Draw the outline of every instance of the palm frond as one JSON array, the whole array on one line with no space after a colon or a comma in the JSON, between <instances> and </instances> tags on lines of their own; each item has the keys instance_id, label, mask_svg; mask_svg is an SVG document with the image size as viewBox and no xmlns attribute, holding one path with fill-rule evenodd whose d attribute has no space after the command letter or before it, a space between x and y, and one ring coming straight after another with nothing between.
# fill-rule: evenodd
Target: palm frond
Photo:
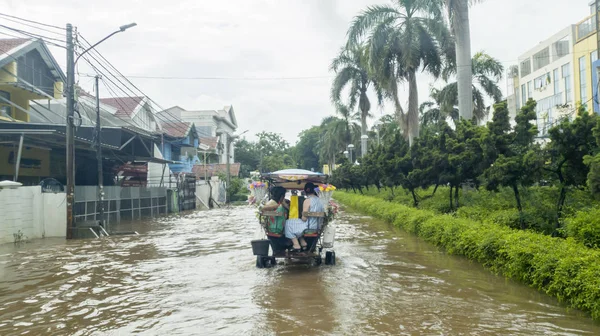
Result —
<instances>
[{"instance_id":1,"label":"palm frond","mask_svg":"<svg viewBox=\"0 0 600 336\"><path fill-rule=\"evenodd\" d=\"M347 33L348 43L349 46L354 45L358 45L366 34L368 30L391 17L401 16L401 14L397 9L390 6L380 5L373 5L375 6L370 6L360 14L355 17Z\"/></svg>"}]
</instances>

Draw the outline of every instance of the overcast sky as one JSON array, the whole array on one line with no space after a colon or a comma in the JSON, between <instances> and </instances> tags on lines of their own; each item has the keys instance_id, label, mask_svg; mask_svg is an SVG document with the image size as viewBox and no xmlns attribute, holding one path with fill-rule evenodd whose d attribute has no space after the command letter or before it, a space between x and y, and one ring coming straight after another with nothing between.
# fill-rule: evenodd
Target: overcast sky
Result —
<instances>
[{"instance_id":1,"label":"overcast sky","mask_svg":"<svg viewBox=\"0 0 600 336\"><path fill-rule=\"evenodd\" d=\"M386 3L394 0L143 0L114 0L92 1L70 0L0 0L4 13L61 26L71 22L87 40L93 43L125 23L136 22L138 26L103 43L97 49L125 75L140 76L203 77L231 77L239 79L186 80L130 79L143 91L164 108L177 105L189 110L200 109L218 109L225 105L234 105L240 132L248 129L250 135L264 130L281 133L291 144L295 143L298 133L334 112L329 97L332 75L328 70L329 63L344 42L347 29L351 19L369 4ZM471 8L472 52L483 50L502 61L505 67L516 63L518 56L563 28L579 21L589 14L588 0L487 0ZM421 102L427 99L430 86L443 84L421 76L419 83L419 97ZM52 48L60 65L65 65L65 50ZM92 78L80 77L80 83L89 91L92 87ZM392 110L378 108L373 100L373 114L377 117ZM82 74L94 72L82 61L79 70ZM101 87L101 97L111 97L107 89ZM16 27L14 23L0 18L1 24ZM407 101L407 87L401 93L403 102ZM506 84L503 79L501 87L505 90ZM315 77L310 79L298 79L298 77Z\"/></svg>"}]
</instances>

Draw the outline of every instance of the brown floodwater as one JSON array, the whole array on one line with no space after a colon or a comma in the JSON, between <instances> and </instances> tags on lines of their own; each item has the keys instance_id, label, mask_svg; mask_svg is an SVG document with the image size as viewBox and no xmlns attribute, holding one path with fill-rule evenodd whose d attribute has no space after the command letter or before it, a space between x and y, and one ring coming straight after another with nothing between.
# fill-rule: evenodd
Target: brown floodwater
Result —
<instances>
[{"instance_id":1,"label":"brown floodwater","mask_svg":"<svg viewBox=\"0 0 600 336\"><path fill-rule=\"evenodd\" d=\"M39 240L20 246L0 245L0 335L363 335L600 335L600 325L581 312L567 309L553 299L525 286L492 274L477 264L460 257L450 256L437 248L401 231L397 231L378 221L351 213L342 213L337 221L336 266L309 267L302 265L280 265L271 269L256 269L250 245L256 227L253 209L247 206L191 214L132 225L141 235L77 241Z\"/></svg>"}]
</instances>

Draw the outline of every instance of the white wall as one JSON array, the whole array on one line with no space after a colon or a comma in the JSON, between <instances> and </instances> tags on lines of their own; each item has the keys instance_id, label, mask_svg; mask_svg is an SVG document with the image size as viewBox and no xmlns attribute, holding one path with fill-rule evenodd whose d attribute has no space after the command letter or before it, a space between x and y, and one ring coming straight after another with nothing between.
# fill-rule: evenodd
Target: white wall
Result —
<instances>
[{"instance_id":1,"label":"white wall","mask_svg":"<svg viewBox=\"0 0 600 336\"><path fill-rule=\"evenodd\" d=\"M219 199L220 189L219 187L221 183L218 178L214 178L213 180L207 181L202 180L197 182L196 189L196 196L202 200L208 207L209 203L209 197L211 189L208 183L210 183L212 187L212 199L218 202ZM204 205L200 201L196 202L198 209L205 209Z\"/></svg>"},{"instance_id":2,"label":"white wall","mask_svg":"<svg viewBox=\"0 0 600 336\"><path fill-rule=\"evenodd\" d=\"M160 186L161 178L163 182L162 186L164 186L168 183L171 172L168 165L169 164L155 163L150 162L148 165L147 182L148 186ZM154 148L154 157L161 159L165 159L164 158L158 146L155 143Z\"/></svg>"},{"instance_id":3,"label":"white wall","mask_svg":"<svg viewBox=\"0 0 600 336\"><path fill-rule=\"evenodd\" d=\"M21 231L28 239L32 239L48 237L66 237L66 197L65 193L52 194L53 193L42 193L39 186L33 187L22 187L15 189L0 189L0 244L14 242L14 235Z\"/></svg>"}]
</instances>

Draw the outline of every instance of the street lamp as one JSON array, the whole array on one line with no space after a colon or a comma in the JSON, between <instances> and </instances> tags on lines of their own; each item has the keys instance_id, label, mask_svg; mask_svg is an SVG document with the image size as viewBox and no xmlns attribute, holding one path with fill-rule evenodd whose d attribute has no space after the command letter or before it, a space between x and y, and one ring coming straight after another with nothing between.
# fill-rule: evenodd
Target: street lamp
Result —
<instances>
[{"instance_id":1,"label":"street lamp","mask_svg":"<svg viewBox=\"0 0 600 336\"><path fill-rule=\"evenodd\" d=\"M377 137L378 145L381 145L380 136L380 132L381 122L378 120L376 120L374 124L375 130L377 134Z\"/></svg>"},{"instance_id":2,"label":"street lamp","mask_svg":"<svg viewBox=\"0 0 600 336\"><path fill-rule=\"evenodd\" d=\"M245 131L237 135L233 135L230 137L228 133L225 133L226 137L226 164L227 188L229 188L231 180L230 167L231 160L230 155L230 148L232 141L238 138L242 135L248 132L248 130L245 130Z\"/></svg>"},{"instance_id":3,"label":"street lamp","mask_svg":"<svg viewBox=\"0 0 600 336\"><path fill-rule=\"evenodd\" d=\"M81 56L82 56L92 49L96 48L95 47L114 35L121 32L125 32L128 29L133 27L137 25L136 23L131 23L129 24L120 26L118 30L110 34L93 45L80 54L79 54L77 58L75 59L74 63L75 65Z\"/></svg>"},{"instance_id":4,"label":"street lamp","mask_svg":"<svg viewBox=\"0 0 600 336\"><path fill-rule=\"evenodd\" d=\"M364 157L367 153L367 149L368 135L364 134L365 135L361 135L361 157Z\"/></svg>"},{"instance_id":5,"label":"street lamp","mask_svg":"<svg viewBox=\"0 0 600 336\"><path fill-rule=\"evenodd\" d=\"M75 157L73 119L75 111L74 78L75 65L82 56L109 38L118 33L123 32L132 27L136 26L135 22L127 25L120 26L118 30L110 34L85 50L73 60L74 52L74 48L72 32L72 27L69 23L67 26L67 104L66 127L67 168L67 239L72 238L73 228L73 215L75 172ZM98 189L97 202L99 209L99 224L104 227L104 205L103 176L101 138L100 105L99 100L99 75L97 75L95 84L96 88L96 112L97 116L96 125L96 137L95 141L98 176Z\"/></svg>"},{"instance_id":6,"label":"street lamp","mask_svg":"<svg viewBox=\"0 0 600 336\"><path fill-rule=\"evenodd\" d=\"M352 158L352 154L354 147L354 145L353 144L349 144L347 147L349 152L349 159L351 163L353 162Z\"/></svg>"}]
</instances>

